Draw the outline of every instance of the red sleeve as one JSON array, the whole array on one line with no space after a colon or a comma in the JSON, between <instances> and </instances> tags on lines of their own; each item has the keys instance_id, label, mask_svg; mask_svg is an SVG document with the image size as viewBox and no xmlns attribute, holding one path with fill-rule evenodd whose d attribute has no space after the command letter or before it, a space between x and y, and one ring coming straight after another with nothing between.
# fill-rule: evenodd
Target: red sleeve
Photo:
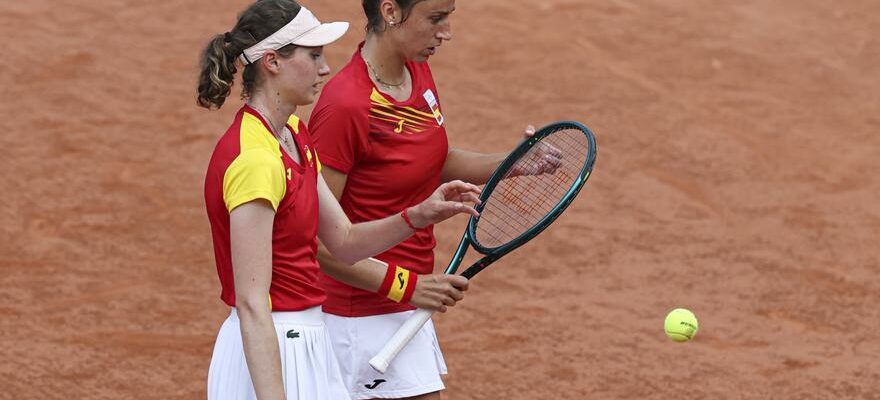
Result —
<instances>
[{"instance_id":1,"label":"red sleeve","mask_svg":"<svg viewBox=\"0 0 880 400\"><path fill-rule=\"evenodd\" d=\"M355 105L334 101L333 96L325 96L318 102L311 115L308 128L318 154L320 154L322 164L347 174L351 169L369 150L369 122L367 114L368 110L360 109Z\"/></svg>"}]
</instances>

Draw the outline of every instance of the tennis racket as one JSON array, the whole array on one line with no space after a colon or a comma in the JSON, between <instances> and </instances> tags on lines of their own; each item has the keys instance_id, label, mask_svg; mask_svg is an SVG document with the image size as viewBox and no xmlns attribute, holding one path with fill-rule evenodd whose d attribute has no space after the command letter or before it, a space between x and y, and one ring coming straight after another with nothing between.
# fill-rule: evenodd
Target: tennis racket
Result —
<instances>
[{"instance_id":1,"label":"tennis racket","mask_svg":"<svg viewBox=\"0 0 880 400\"><path fill-rule=\"evenodd\" d=\"M460 274L470 279L500 258L529 241L545 229L569 206L581 189L590 175L597 153L596 141L592 132L585 125L570 121L560 121L542 128L521 144L499 165L486 184L480 198L481 204L475 208L481 215L470 217L467 227L450 263L445 272L452 275L456 272L468 248L472 247L484 256ZM430 318L433 312L419 308L398 330L378 354L370 360L370 365L383 374L391 362Z\"/></svg>"}]
</instances>

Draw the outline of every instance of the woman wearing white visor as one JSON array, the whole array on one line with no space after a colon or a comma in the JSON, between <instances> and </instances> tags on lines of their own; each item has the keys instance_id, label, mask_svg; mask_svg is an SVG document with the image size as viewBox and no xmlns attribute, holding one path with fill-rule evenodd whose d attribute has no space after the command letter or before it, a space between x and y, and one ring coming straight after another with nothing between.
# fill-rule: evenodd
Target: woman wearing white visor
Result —
<instances>
[{"instance_id":1,"label":"woman wearing white visor","mask_svg":"<svg viewBox=\"0 0 880 400\"><path fill-rule=\"evenodd\" d=\"M338 257L350 263L381 252L415 233L411 226L426 226L460 213L477 213L463 202L477 202L478 187L461 182L442 185L429 199L407 210L407 214L359 224L351 224L320 175L320 162L305 126L294 113L298 106L312 103L330 69L322 57L323 46L343 36L349 25L343 22L321 24L311 12L290 0L262 0L250 6L240 16L234 29L211 40L203 55L197 102L208 109L221 107L230 93L238 62L244 66L242 97L246 100L228 130L218 141L206 173L205 200L211 228L222 300L233 309L218 333L208 377L208 400L269 399L335 400L348 398L324 323L321 305L327 297L318 284L317 237Z\"/></svg>"}]
</instances>

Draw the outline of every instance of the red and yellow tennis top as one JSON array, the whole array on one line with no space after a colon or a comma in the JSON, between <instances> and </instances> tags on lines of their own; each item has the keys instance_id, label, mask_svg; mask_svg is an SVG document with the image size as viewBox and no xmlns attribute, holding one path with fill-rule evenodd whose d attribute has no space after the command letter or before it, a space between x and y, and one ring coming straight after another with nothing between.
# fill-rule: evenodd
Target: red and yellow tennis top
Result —
<instances>
[{"instance_id":1,"label":"red and yellow tennis top","mask_svg":"<svg viewBox=\"0 0 880 400\"><path fill-rule=\"evenodd\" d=\"M222 289L220 298L230 306L235 306L235 293L230 244L230 212L239 205L258 199L266 199L276 211L272 236L272 279L270 289L270 299L273 311L297 311L322 304L327 296L318 284L319 268L316 257L317 249L318 211L317 178L321 167L305 125L295 116L290 117L287 127L293 132L302 165L296 162L286 154L262 117L246 104L238 112L232 124L216 145L206 173L205 200L212 233L217 269Z\"/></svg>"},{"instance_id":2,"label":"red and yellow tennis top","mask_svg":"<svg viewBox=\"0 0 880 400\"><path fill-rule=\"evenodd\" d=\"M412 96L405 101L399 102L377 90L368 76L367 67L360 54L361 44L349 63L327 84L310 118L310 128L324 164L348 175L346 185L340 199L342 207L353 223L383 218L397 213L426 199L440 184L440 174L447 157L448 143L436 87L428 64L408 62L406 66L411 73L413 85ZM320 282L329 295L323 311L342 316L361 316L382 314L413 309L410 305L396 303L378 294L358 289L323 275ZM435 240L432 225L416 232L413 236L377 257L391 265L399 265L421 274L433 273Z\"/></svg>"}]
</instances>

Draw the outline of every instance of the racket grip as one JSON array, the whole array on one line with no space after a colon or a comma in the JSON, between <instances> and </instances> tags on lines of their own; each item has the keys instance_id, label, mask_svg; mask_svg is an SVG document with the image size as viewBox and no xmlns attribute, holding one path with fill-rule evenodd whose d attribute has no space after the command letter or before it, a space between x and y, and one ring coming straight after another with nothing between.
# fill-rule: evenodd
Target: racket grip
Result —
<instances>
[{"instance_id":1,"label":"racket grip","mask_svg":"<svg viewBox=\"0 0 880 400\"><path fill-rule=\"evenodd\" d=\"M403 348L407 345L426 322L431 318L433 311L429 311L424 309L417 309L400 327L380 351L369 362L372 367L377 371L384 374L390 364Z\"/></svg>"}]
</instances>

